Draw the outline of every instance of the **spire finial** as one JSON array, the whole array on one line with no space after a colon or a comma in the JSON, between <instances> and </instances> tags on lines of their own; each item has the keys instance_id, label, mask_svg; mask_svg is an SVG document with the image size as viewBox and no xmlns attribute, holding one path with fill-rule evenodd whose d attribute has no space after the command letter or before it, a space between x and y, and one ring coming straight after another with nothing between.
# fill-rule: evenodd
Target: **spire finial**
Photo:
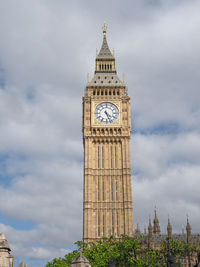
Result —
<instances>
[{"instance_id":1,"label":"spire finial","mask_svg":"<svg viewBox=\"0 0 200 267\"><path fill-rule=\"evenodd\" d=\"M106 23L105 21L103 27L103 31L104 37L106 35L107 25L106 27Z\"/></svg>"},{"instance_id":2,"label":"spire finial","mask_svg":"<svg viewBox=\"0 0 200 267\"><path fill-rule=\"evenodd\" d=\"M87 73L87 84L89 81L89 73Z\"/></svg>"},{"instance_id":3,"label":"spire finial","mask_svg":"<svg viewBox=\"0 0 200 267\"><path fill-rule=\"evenodd\" d=\"M155 204L154 210L155 216L157 215L156 212L157 212L157 208Z\"/></svg>"}]
</instances>

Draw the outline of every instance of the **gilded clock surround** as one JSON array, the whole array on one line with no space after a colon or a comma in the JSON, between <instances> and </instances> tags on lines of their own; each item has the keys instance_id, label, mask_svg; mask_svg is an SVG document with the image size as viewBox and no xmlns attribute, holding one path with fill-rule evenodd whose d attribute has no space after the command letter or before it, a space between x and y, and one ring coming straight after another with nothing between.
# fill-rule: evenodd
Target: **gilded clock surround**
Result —
<instances>
[{"instance_id":1,"label":"gilded clock surround","mask_svg":"<svg viewBox=\"0 0 200 267\"><path fill-rule=\"evenodd\" d=\"M106 28L104 24L103 33L103 43L100 51L96 58L96 65L94 77L87 83L83 100L83 130L84 160L84 179L83 224L83 240L86 242L108 237L112 235L118 239L121 234L133 235L132 195L131 184L130 151L130 134L131 130L130 109L130 100L125 83L118 78L115 66L115 59L108 46L106 38ZM96 120L94 112L97 106L104 102L108 102L112 103L118 108L119 112L118 118L113 122L108 124L104 124Z\"/></svg>"},{"instance_id":2,"label":"gilded clock surround","mask_svg":"<svg viewBox=\"0 0 200 267\"><path fill-rule=\"evenodd\" d=\"M109 100L105 101L93 101L92 104L92 115L91 113L92 117L91 115L92 121L92 126L104 127L107 126L105 127L121 126L121 119L120 121L121 116L120 112L121 108L120 101L116 101L114 100L108 101ZM113 104L118 108L119 114L116 120L113 122L109 124L104 124L100 122L96 119L95 113L96 107L100 104L105 102L109 102Z\"/></svg>"}]
</instances>

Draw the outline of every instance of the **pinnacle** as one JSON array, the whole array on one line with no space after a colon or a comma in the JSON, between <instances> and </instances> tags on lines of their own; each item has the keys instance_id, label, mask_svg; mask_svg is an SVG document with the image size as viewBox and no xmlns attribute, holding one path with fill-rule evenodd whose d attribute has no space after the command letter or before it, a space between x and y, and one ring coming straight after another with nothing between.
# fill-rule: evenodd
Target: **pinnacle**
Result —
<instances>
[{"instance_id":1,"label":"pinnacle","mask_svg":"<svg viewBox=\"0 0 200 267\"><path fill-rule=\"evenodd\" d=\"M99 53L97 57L97 58L101 58L105 59L106 58L110 59L110 58L114 59L114 57L109 48L106 37L106 32L107 28L105 23L104 22L103 31L103 42Z\"/></svg>"}]
</instances>

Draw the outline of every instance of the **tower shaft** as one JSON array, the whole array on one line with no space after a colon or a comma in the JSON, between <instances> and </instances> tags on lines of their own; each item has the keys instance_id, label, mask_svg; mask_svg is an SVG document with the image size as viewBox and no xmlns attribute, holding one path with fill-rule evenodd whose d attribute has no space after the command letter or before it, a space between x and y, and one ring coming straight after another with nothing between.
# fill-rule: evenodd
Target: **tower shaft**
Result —
<instances>
[{"instance_id":1,"label":"tower shaft","mask_svg":"<svg viewBox=\"0 0 200 267\"><path fill-rule=\"evenodd\" d=\"M104 27L103 45L96 59L96 64L95 73L93 79L87 83L85 94L83 98L83 134L84 156L84 192L83 215L83 240L87 242L105 237L113 236L119 239L121 234L125 234L129 236L133 235L132 195L131 188L130 146L130 132L131 128L130 113L130 101L125 84L118 78L115 67L115 59L109 50Z\"/></svg>"}]
</instances>

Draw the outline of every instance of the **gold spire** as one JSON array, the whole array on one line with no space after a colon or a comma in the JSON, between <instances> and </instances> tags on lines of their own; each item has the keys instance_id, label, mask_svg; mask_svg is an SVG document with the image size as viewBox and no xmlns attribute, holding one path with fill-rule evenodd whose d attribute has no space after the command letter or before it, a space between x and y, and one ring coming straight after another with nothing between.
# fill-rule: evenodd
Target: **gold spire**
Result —
<instances>
[{"instance_id":1,"label":"gold spire","mask_svg":"<svg viewBox=\"0 0 200 267\"><path fill-rule=\"evenodd\" d=\"M106 34L107 28L106 23L105 21L103 27L103 31L104 37Z\"/></svg>"}]
</instances>

